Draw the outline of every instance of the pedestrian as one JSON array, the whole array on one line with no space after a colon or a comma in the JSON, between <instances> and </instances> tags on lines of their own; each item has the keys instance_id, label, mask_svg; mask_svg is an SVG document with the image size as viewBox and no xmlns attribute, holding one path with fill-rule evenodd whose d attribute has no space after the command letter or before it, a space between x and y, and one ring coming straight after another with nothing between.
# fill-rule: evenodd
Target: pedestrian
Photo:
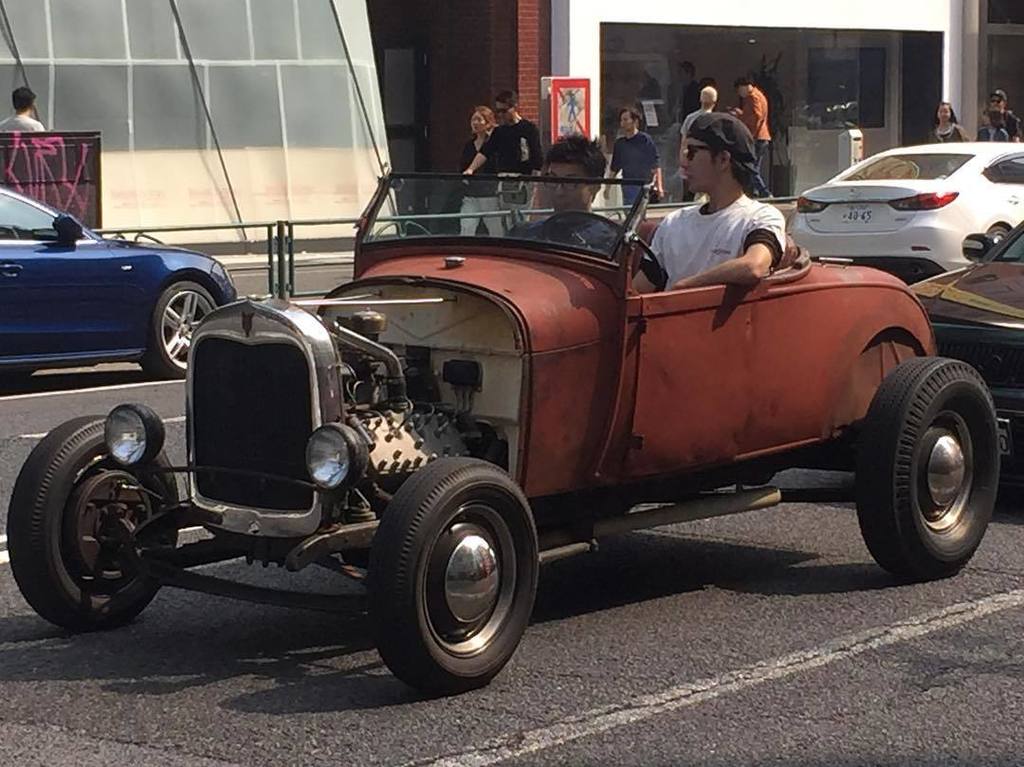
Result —
<instances>
[{"instance_id":1,"label":"pedestrian","mask_svg":"<svg viewBox=\"0 0 1024 767\"><path fill-rule=\"evenodd\" d=\"M1001 89L996 89L990 94L989 101L989 111L995 110L1001 112L1003 125L1011 142L1020 142L1022 137L1021 130L1021 121L1009 108L1008 99L1005 91Z\"/></svg>"},{"instance_id":2,"label":"pedestrian","mask_svg":"<svg viewBox=\"0 0 1024 767\"><path fill-rule=\"evenodd\" d=\"M939 103L934 121L934 128L932 138L933 142L941 143L966 142L970 140L966 132L959 123L955 112L951 103L943 101Z\"/></svg>"},{"instance_id":3,"label":"pedestrian","mask_svg":"<svg viewBox=\"0 0 1024 767\"><path fill-rule=\"evenodd\" d=\"M679 65L682 77L681 84L681 99L677 120L681 122L700 107L700 94L701 88L696 79L696 67L691 61L684 61Z\"/></svg>"},{"instance_id":4,"label":"pedestrian","mask_svg":"<svg viewBox=\"0 0 1024 767\"><path fill-rule=\"evenodd\" d=\"M997 109L990 109L985 116L986 124L983 124L979 129L977 137L977 141L982 142L1009 142L1010 138L1007 130L1005 126L1005 118L1003 112Z\"/></svg>"},{"instance_id":5,"label":"pedestrian","mask_svg":"<svg viewBox=\"0 0 1024 767\"><path fill-rule=\"evenodd\" d=\"M489 159L493 159L496 172L502 174L537 175L542 167L543 157L539 131L536 125L518 113L518 95L512 91L503 91L496 96L493 110L500 121L464 172L469 176L481 168Z\"/></svg>"},{"instance_id":6,"label":"pedestrian","mask_svg":"<svg viewBox=\"0 0 1024 767\"><path fill-rule=\"evenodd\" d=\"M640 130L641 122L641 114L636 108L627 107L620 110L619 116L620 126L623 134L614 144L610 168L613 175L622 172L622 179L639 179L646 183L653 183L652 201L659 201L664 194L659 152L652 138L645 132ZM639 184L623 184L622 189L623 205L632 206L643 189Z\"/></svg>"},{"instance_id":7,"label":"pedestrian","mask_svg":"<svg viewBox=\"0 0 1024 767\"><path fill-rule=\"evenodd\" d=\"M680 129L680 138L678 164L681 172L684 162L683 156L685 151L687 134L694 121L702 114L714 112L718 99L718 92L715 87L708 85L702 88L700 92L699 108L685 117ZM696 201L702 203L707 200L703 197L697 198L683 179L683 193L682 198L683 202Z\"/></svg>"},{"instance_id":8,"label":"pedestrian","mask_svg":"<svg viewBox=\"0 0 1024 767\"><path fill-rule=\"evenodd\" d=\"M503 228L498 216L474 216L465 214L482 213L495 213L498 209L497 180L467 180L460 212L465 216L461 220L461 236L475 236L482 218L488 234L493 237L500 237L503 233ZM491 134L496 125L495 113L487 106L481 105L474 108L470 119L471 137L464 146L460 167L464 170L470 165ZM480 175L496 175L496 167L493 159L488 159L479 169Z\"/></svg>"},{"instance_id":9,"label":"pedestrian","mask_svg":"<svg viewBox=\"0 0 1024 767\"><path fill-rule=\"evenodd\" d=\"M20 131L37 132L42 132L46 130L43 124L33 117L35 110L36 94L25 85L12 91L12 101L15 113L0 122L0 132L16 132Z\"/></svg>"},{"instance_id":10,"label":"pedestrian","mask_svg":"<svg viewBox=\"0 0 1024 767\"><path fill-rule=\"evenodd\" d=\"M680 132L681 142L684 141L690 127L695 119L702 113L714 111L718 100L718 92L713 86L707 86L700 90L699 99L699 108L686 116L681 125Z\"/></svg>"},{"instance_id":11,"label":"pedestrian","mask_svg":"<svg viewBox=\"0 0 1024 767\"><path fill-rule=\"evenodd\" d=\"M755 142L755 158L756 172L753 179L755 197L770 197L770 192L764 180L765 170L764 171L765 159L769 154L771 142L771 135L769 127L769 107L767 99L761 89L756 86L751 78L745 76L736 79L734 86L741 105L730 110L730 114L740 119L748 129Z\"/></svg>"}]
</instances>

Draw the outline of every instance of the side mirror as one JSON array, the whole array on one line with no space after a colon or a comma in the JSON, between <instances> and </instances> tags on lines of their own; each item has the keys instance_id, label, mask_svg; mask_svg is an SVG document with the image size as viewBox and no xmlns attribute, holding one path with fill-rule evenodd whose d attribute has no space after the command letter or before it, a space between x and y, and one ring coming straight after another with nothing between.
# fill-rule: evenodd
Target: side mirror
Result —
<instances>
[{"instance_id":1,"label":"side mirror","mask_svg":"<svg viewBox=\"0 0 1024 767\"><path fill-rule=\"evenodd\" d=\"M997 243L990 235L982 233L969 234L963 241L962 250L964 257L973 261L980 261L994 248Z\"/></svg>"},{"instance_id":2,"label":"side mirror","mask_svg":"<svg viewBox=\"0 0 1024 767\"><path fill-rule=\"evenodd\" d=\"M84 231L82 226L73 216L66 214L60 214L53 219L53 228L57 234L57 243L66 246L73 246L77 241L83 237Z\"/></svg>"}]
</instances>

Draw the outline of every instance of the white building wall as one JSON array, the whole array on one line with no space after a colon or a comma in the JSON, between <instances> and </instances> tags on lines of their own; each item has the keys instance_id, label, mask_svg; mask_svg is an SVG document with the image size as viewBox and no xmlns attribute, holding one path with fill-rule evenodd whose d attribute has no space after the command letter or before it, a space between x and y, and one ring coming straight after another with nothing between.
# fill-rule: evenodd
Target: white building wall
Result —
<instances>
[{"instance_id":1,"label":"white building wall","mask_svg":"<svg viewBox=\"0 0 1024 767\"><path fill-rule=\"evenodd\" d=\"M688 3L677 0L649 0L645 3L631 3L620 0L552 0L552 74L590 78L592 87L591 126L600 126L601 82L600 28L603 23L729 26L805 29L840 29L943 32L945 36L943 91L955 102L960 100L962 86L960 74L961 30L964 3L972 0L866 0L815 2L804 0L733 0L727 3Z\"/></svg>"}]
</instances>

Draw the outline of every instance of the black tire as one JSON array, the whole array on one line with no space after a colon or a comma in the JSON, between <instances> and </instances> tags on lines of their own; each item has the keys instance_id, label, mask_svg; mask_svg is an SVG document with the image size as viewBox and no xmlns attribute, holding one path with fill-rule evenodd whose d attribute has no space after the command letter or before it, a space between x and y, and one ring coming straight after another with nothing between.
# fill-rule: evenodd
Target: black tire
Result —
<instances>
[{"instance_id":1,"label":"black tire","mask_svg":"<svg viewBox=\"0 0 1024 767\"><path fill-rule=\"evenodd\" d=\"M187 369L181 356L173 356L167 345L169 341L165 337L164 319L169 305L185 294L194 295L199 303L204 305L199 316L187 322L190 327L217 306L211 294L200 284L190 281L177 281L167 286L161 294L154 307L150 322L150 329L146 353L141 361L142 368L150 375L162 379L185 379ZM187 334L191 336L191 329L187 329ZM184 351L187 355L187 344Z\"/></svg>"},{"instance_id":2,"label":"black tire","mask_svg":"<svg viewBox=\"0 0 1024 767\"><path fill-rule=\"evenodd\" d=\"M899 365L879 386L863 424L857 455L857 514L863 538L876 562L891 573L910 580L930 580L954 575L969 561L984 536L996 500L1000 462L993 400L979 374L969 364L948 359L927 357L911 359ZM955 473L939 472L943 465L938 458L956 454L939 448L952 445L960 452L963 475L958 481ZM929 479L929 468L937 471ZM959 463L953 459L946 467Z\"/></svg>"},{"instance_id":3,"label":"black tire","mask_svg":"<svg viewBox=\"0 0 1024 767\"><path fill-rule=\"evenodd\" d=\"M418 690L434 695L454 694L486 685L511 659L528 624L536 592L539 564L536 528L525 496L505 472L492 464L469 458L442 458L412 475L399 489L384 514L372 545L368 578L369 611L378 650L395 676ZM476 529L494 545L496 566L486 574L496 573L497 591L489 608L472 621L459 623L444 583L453 551Z\"/></svg>"},{"instance_id":4,"label":"black tire","mask_svg":"<svg viewBox=\"0 0 1024 767\"><path fill-rule=\"evenodd\" d=\"M1009 234L1012 229L1009 225L1002 223L997 223L990 227L985 233L996 243L1001 242Z\"/></svg>"},{"instance_id":5,"label":"black tire","mask_svg":"<svg viewBox=\"0 0 1024 767\"><path fill-rule=\"evenodd\" d=\"M113 628L130 622L151 602L159 587L156 582L123 569L120 578L107 579L92 577L74 556L73 547L69 542L69 526L78 522L70 518L75 490L99 475L113 471L103 442L104 420L97 416L74 418L55 428L36 445L23 466L14 485L7 521L8 547L12 572L24 598L39 615L53 624L72 631L86 631ZM180 499L174 478L147 480L146 489L164 496L169 503L176 504ZM162 456L157 460L166 466Z\"/></svg>"},{"instance_id":6,"label":"black tire","mask_svg":"<svg viewBox=\"0 0 1024 767\"><path fill-rule=\"evenodd\" d=\"M16 371L0 372L0 387L5 388L19 388L28 386L35 370L14 370Z\"/></svg>"}]
</instances>

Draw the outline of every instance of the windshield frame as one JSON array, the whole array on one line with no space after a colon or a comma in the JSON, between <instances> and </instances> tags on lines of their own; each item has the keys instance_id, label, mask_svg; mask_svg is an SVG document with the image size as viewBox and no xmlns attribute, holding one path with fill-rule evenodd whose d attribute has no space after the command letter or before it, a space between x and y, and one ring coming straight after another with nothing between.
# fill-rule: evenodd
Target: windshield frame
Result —
<instances>
[{"instance_id":1,"label":"windshield frame","mask_svg":"<svg viewBox=\"0 0 1024 767\"><path fill-rule=\"evenodd\" d=\"M423 245L429 243L452 245L474 244L507 248L519 247L534 251L552 252L582 258L605 267L621 268L625 246L637 225L644 217L653 183L634 179L571 177L509 174L495 175L473 174L473 180L491 180L501 182L521 181L544 184L570 183L606 186L641 186L641 192L631 206L616 206L613 210L625 212L621 223L608 219L610 223L619 226L621 231L607 254L594 250L560 243L511 237L469 236L448 233L407 238L367 239L374 223L386 219L397 219L394 215L380 216L381 210L392 197L394 182L407 180L461 182L468 178L460 173L397 172L380 177L376 191L359 222L356 240L356 249L369 249L393 247L397 245ZM409 215L408 219L427 219L432 217L459 218L465 214L455 213ZM600 206L595 213L600 216Z\"/></svg>"}]
</instances>

